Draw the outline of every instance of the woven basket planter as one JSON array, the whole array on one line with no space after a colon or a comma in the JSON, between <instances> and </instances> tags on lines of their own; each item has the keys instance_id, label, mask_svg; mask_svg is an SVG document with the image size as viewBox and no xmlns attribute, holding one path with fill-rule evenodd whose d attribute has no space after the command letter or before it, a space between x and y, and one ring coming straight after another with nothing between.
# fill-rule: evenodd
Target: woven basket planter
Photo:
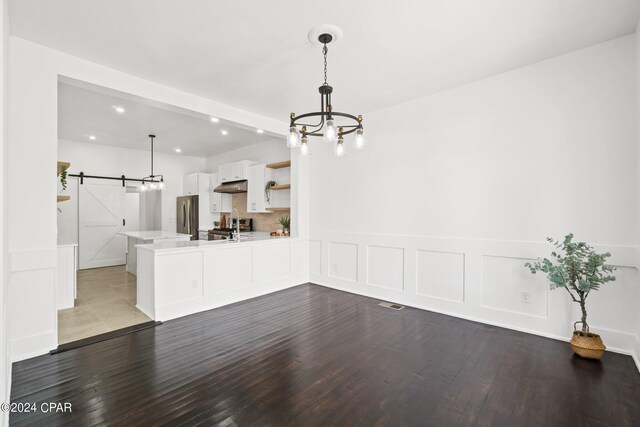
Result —
<instances>
[{"instance_id":1,"label":"woven basket planter","mask_svg":"<svg viewBox=\"0 0 640 427\"><path fill-rule=\"evenodd\" d=\"M591 333L589 332L585 333L578 331L574 331L571 341L571 345L574 352L581 357L592 359L601 359L606 348L598 334Z\"/></svg>"}]
</instances>

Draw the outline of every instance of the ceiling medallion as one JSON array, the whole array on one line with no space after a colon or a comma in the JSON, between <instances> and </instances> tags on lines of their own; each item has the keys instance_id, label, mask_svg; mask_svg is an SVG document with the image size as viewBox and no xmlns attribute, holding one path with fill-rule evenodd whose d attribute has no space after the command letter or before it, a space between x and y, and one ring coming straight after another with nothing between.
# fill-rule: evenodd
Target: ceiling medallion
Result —
<instances>
[{"instance_id":1,"label":"ceiling medallion","mask_svg":"<svg viewBox=\"0 0 640 427\"><path fill-rule=\"evenodd\" d=\"M331 101L333 89L327 82L327 62L328 44L342 36L342 31L336 26L324 25L311 30L308 37L312 42L317 38L318 43L323 45L322 51L324 59L324 82L318 89L321 96L321 111L302 114L297 116L292 112L290 116L290 127L287 142L288 147L295 148L300 148L302 156L309 154L308 136L322 137L324 141L334 143L334 154L339 157L345 155L344 136L350 134L354 134L353 144L355 149L364 149L365 141L361 115L356 116L351 114L334 111ZM305 122L311 117L317 117L318 122L314 124Z\"/></svg>"}]
</instances>

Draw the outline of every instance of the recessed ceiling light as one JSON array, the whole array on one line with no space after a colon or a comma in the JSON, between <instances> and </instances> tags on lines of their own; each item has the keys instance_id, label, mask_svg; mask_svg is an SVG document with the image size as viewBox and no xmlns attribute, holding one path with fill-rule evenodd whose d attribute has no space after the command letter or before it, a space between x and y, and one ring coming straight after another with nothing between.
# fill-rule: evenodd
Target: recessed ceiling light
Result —
<instances>
[{"instance_id":1,"label":"recessed ceiling light","mask_svg":"<svg viewBox=\"0 0 640 427\"><path fill-rule=\"evenodd\" d=\"M220 122L219 121L219 119L215 117L210 117L211 122L216 123Z\"/></svg>"},{"instance_id":2,"label":"recessed ceiling light","mask_svg":"<svg viewBox=\"0 0 640 427\"><path fill-rule=\"evenodd\" d=\"M113 105L112 107L116 112L122 114L123 112L124 114L126 110L121 106L119 106Z\"/></svg>"},{"instance_id":3,"label":"recessed ceiling light","mask_svg":"<svg viewBox=\"0 0 640 427\"><path fill-rule=\"evenodd\" d=\"M91 140L96 140L96 136L92 135L91 134L88 138Z\"/></svg>"},{"instance_id":4,"label":"recessed ceiling light","mask_svg":"<svg viewBox=\"0 0 640 427\"><path fill-rule=\"evenodd\" d=\"M228 133L229 132L225 130L221 130L221 134L223 135L227 135Z\"/></svg>"},{"instance_id":5,"label":"recessed ceiling light","mask_svg":"<svg viewBox=\"0 0 640 427\"><path fill-rule=\"evenodd\" d=\"M182 150L180 148L176 148L175 151L176 153L180 153Z\"/></svg>"},{"instance_id":6,"label":"recessed ceiling light","mask_svg":"<svg viewBox=\"0 0 640 427\"><path fill-rule=\"evenodd\" d=\"M259 134L265 133L264 132L264 130L260 129L258 129L255 131Z\"/></svg>"}]
</instances>

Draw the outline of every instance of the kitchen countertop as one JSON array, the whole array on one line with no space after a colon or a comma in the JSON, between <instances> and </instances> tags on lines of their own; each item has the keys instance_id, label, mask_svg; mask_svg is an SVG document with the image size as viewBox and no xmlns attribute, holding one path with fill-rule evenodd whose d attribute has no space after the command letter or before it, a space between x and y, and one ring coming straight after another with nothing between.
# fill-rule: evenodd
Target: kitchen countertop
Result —
<instances>
[{"instance_id":1,"label":"kitchen countertop","mask_svg":"<svg viewBox=\"0 0 640 427\"><path fill-rule=\"evenodd\" d=\"M285 239L289 239L289 236L270 236L270 233L264 232L249 232L240 234L244 235L248 235L248 238L239 242L226 240L198 240L178 242L159 242L151 244L144 244L136 245L137 248L154 252L163 251L170 251L178 249L196 249L201 248L226 246L230 247L249 244L257 242L265 242Z\"/></svg>"},{"instance_id":2,"label":"kitchen countertop","mask_svg":"<svg viewBox=\"0 0 640 427\"><path fill-rule=\"evenodd\" d=\"M151 230L149 231L126 231L118 233L118 234L143 240L165 239L191 236L188 234L181 233L162 231L164 230Z\"/></svg>"}]
</instances>

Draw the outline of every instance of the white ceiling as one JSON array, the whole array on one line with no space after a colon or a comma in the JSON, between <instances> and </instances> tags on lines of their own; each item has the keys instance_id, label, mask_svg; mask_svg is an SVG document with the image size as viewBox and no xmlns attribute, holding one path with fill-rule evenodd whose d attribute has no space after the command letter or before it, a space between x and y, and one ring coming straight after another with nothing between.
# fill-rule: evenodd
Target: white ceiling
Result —
<instances>
[{"instance_id":1,"label":"white ceiling","mask_svg":"<svg viewBox=\"0 0 640 427\"><path fill-rule=\"evenodd\" d=\"M317 88L322 81L322 61L320 48L310 45L306 37L310 28L323 23L337 24L344 30L344 40L329 49L329 82L335 89L333 100L335 110L357 114L371 111L632 33L640 15L640 3L636 0L372 0L273 1L255 0L233 1L189 0L11 0L10 5L10 27L13 34L128 73L214 99L233 106L283 120L293 111L300 113L316 109L319 102Z\"/></svg>"},{"instance_id":2,"label":"white ceiling","mask_svg":"<svg viewBox=\"0 0 640 427\"><path fill-rule=\"evenodd\" d=\"M150 146L149 134L156 134L154 147L157 152L171 153L176 154L175 148L181 149L181 154L201 157L205 157L273 139L276 135L258 134L257 130L223 120L213 124L210 117L197 113L144 100L103 88L82 83L58 82L58 137L62 139L134 149L149 150ZM125 113L118 113L114 107L124 107ZM227 135L222 135L221 130L227 130ZM91 141L90 136L96 137Z\"/></svg>"}]
</instances>

